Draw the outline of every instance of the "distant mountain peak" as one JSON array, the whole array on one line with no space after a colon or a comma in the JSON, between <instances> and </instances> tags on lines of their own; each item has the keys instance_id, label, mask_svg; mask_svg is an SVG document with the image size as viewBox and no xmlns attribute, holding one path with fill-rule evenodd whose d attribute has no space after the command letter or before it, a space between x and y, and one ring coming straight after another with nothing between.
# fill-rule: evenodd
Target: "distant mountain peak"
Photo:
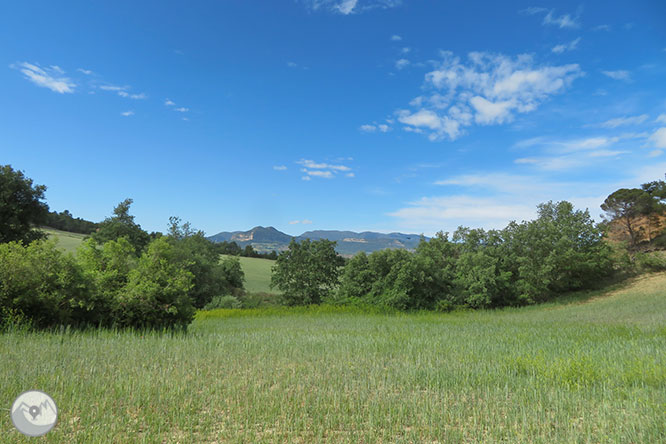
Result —
<instances>
[{"instance_id":1,"label":"distant mountain peak","mask_svg":"<svg viewBox=\"0 0 666 444\"><path fill-rule=\"evenodd\" d=\"M293 237L298 241L309 239L313 240L326 239L337 242L336 250L341 254L348 256L361 251L368 253L388 248L404 249L413 250L418 245L421 236L416 234L388 233L390 234L366 231L359 233L351 231L325 230L308 231L298 236L291 236L284 233L271 226L266 227L257 226L247 231L221 232L207 238L214 242L232 241L243 247L250 245L259 252L282 251L286 250Z\"/></svg>"}]
</instances>

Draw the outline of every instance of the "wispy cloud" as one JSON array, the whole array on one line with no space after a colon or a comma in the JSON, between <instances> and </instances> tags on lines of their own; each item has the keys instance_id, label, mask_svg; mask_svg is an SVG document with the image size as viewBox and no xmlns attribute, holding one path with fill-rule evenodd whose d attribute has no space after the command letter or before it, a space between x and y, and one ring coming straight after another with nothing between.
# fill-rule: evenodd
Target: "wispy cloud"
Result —
<instances>
[{"instance_id":1,"label":"wispy cloud","mask_svg":"<svg viewBox=\"0 0 666 444\"><path fill-rule=\"evenodd\" d=\"M430 140L456 139L462 135L464 128L474 124L483 125L501 124L512 121L516 113L525 113L533 111L547 98L564 90L577 78L584 75L578 64L572 64L557 66L537 66L530 55L520 55L514 58L508 56L479 52L469 53L466 63L447 51L441 54L443 59L435 70L427 73L424 88L430 91L430 96L418 96L411 104L416 110L396 110L397 120L406 125L405 130L417 132L422 131L427 132Z\"/></svg>"},{"instance_id":2,"label":"wispy cloud","mask_svg":"<svg viewBox=\"0 0 666 444\"><path fill-rule=\"evenodd\" d=\"M180 107L178 108L174 108L174 111L180 112L182 113L189 112L189 108L184 107Z\"/></svg>"},{"instance_id":3,"label":"wispy cloud","mask_svg":"<svg viewBox=\"0 0 666 444\"><path fill-rule=\"evenodd\" d=\"M390 126L386 124L376 124L372 123L374 124L367 124L361 125L359 129L363 132L367 132L370 133L379 131L380 132L385 133L391 130Z\"/></svg>"},{"instance_id":4,"label":"wispy cloud","mask_svg":"<svg viewBox=\"0 0 666 444\"><path fill-rule=\"evenodd\" d=\"M167 106L173 106L177 105L171 100L167 98L166 100L165 98L164 105Z\"/></svg>"},{"instance_id":5,"label":"wispy cloud","mask_svg":"<svg viewBox=\"0 0 666 444\"><path fill-rule=\"evenodd\" d=\"M404 39L399 35L395 34L391 36L390 40L393 41L401 41Z\"/></svg>"},{"instance_id":6,"label":"wispy cloud","mask_svg":"<svg viewBox=\"0 0 666 444\"><path fill-rule=\"evenodd\" d=\"M587 125L587 126L613 129L622 126L628 126L639 125L645 122L649 117L647 114L641 114L643 115L621 117L610 119L606 121L596 125Z\"/></svg>"},{"instance_id":7,"label":"wispy cloud","mask_svg":"<svg viewBox=\"0 0 666 444\"><path fill-rule=\"evenodd\" d=\"M81 68L78 68L77 71L82 73L86 75L92 75L94 71L85 69Z\"/></svg>"},{"instance_id":8,"label":"wispy cloud","mask_svg":"<svg viewBox=\"0 0 666 444\"><path fill-rule=\"evenodd\" d=\"M375 9L386 9L396 7L402 5L402 0L299 0L303 3L310 9L314 11L322 10L345 15L359 13Z\"/></svg>"},{"instance_id":9,"label":"wispy cloud","mask_svg":"<svg viewBox=\"0 0 666 444\"><path fill-rule=\"evenodd\" d=\"M612 79L616 80L629 81L631 80L631 76L629 71L624 70L620 70L610 71L605 70L601 72L606 76Z\"/></svg>"},{"instance_id":10,"label":"wispy cloud","mask_svg":"<svg viewBox=\"0 0 666 444\"><path fill-rule=\"evenodd\" d=\"M283 165L275 165L277 166L273 166L273 169L277 171L283 171L287 170L287 167Z\"/></svg>"},{"instance_id":11,"label":"wispy cloud","mask_svg":"<svg viewBox=\"0 0 666 444\"><path fill-rule=\"evenodd\" d=\"M593 31L609 31L611 30L611 26L607 24L601 24L603 25L599 25L592 28Z\"/></svg>"},{"instance_id":12,"label":"wispy cloud","mask_svg":"<svg viewBox=\"0 0 666 444\"><path fill-rule=\"evenodd\" d=\"M410 61L408 59L402 58L395 62L395 65L396 69L400 70L406 67L410 64Z\"/></svg>"},{"instance_id":13,"label":"wispy cloud","mask_svg":"<svg viewBox=\"0 0 666 444\"><path fill-rule=\"evenodd\" d=\"M302 178L304 180L309 180L313 177L331 179L341 173L345 173L346 177L354 177L350 167L340 164L318 163L312 160L302 159L296 162L296 163L302 166L301 172L305 174Z\"/></svg>"},{"instance_id":14,"label":"wispy cloud","mask_svg":"<svg viewBox=\"0 0 666 444\"><path fill-rule=\"evenodd\" d=\"M666 126L658 129L649 137L649 141L653 144L654 147L659 148L666 148Z\"/></svg>"},{"instance_id":15,"label":"wispy cloud","mask_svg":"<svg viewBox=\"0 0 666 444\"><path fill-rule=\"evenodd\" d=\"M577 38L577 39L571 41L571 42L564 44L556 45L556 46L552 48L552 52L559 54L563 53L563 52L575 50L577 48L578 44L581 40L581 38Z\"/></svg>"},{"instance_id":16,"label":"wispy cloud","mask_svg":"<svg viewBox=\"0 0 666 444\"><path fill-rule=\"evenodd\" d=\"M131 93L128 91L132 88L128 86L120 86L108 84L99 86L99 89L106 91L113 92L117 93L120 97L133 99L137 100L138 99L146 99L148 96L144 93Z\"/></svg>"},{"instance_id":17,"label":"wispy cloud","mask_svg":"<svg viewBox=\"0 0 666 444\"><path fill-rule=\"evenodd\" d=\"M43 68L36 64L32 64L27 62L20 62L10 65L11 68L19 70L24 75L26 79L39 86L44 87L61 94L75 92L76 84L70 79L62 75L66 73L60 67L54 66Z\"/></svg>"},{"instance_id":18,"label":"wispy cloud","mask_svg":"<svg viewBox=\"0 0 666 444\"><path fill-rule=\"evenodd\" d=\"M662 123L666 123L666 114L660 114L655 120L655 122Z\"/></svg>"},{"instance_id":19,"label":"wispy cloud","mask_svg":"<svg viewBox=\"0 0 666 444\"><path fill-rule=\"evenodd\" d=\"M132 112L131 110L129 111L121 112L121 115L127 117L131 116L135 114L133 110Z\"/></svg>"},{"instance_id":20,"label":"wispy cloud","mask_svg":"<svg viewBox=\"0 0 666 444\"><path fill-rule=\"evenodd\" d=\"M298 220L290 221L289 224L292 225L299 224L303 224L308 225L306 224L310 224L314 223L310 220L306 219L302 220Z\"/></svg>"},{"instance_id":21,"label":"wispy cloud","mask_svg":"<svg viewBox=\"0 0 666 444\"><path fill-rule=\"evenodd\" d=\"M542 23L544 25L552 25L561 28L580 28L580 8L575 15L568 14L556 15L554 9L549 9L541 7L530 7L518 12L528 15L539 15L545 13Z\"/></svg>"}]
</instances>

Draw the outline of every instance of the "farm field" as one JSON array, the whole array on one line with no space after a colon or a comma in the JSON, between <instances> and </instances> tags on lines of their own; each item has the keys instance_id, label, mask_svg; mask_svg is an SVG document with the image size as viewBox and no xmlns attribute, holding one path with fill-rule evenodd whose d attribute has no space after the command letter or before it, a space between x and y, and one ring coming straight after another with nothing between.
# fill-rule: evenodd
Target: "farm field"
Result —
<instances>
[{"instance_id":1,"label":"farm field","mask_svg":"<svg viewBox=\"0 0 666 444\"><path fill-rule=\"evenodd\" d=\"M63 250L67 252L75 253L76 250L86 236L87 235L82 234L63 231L51 228L42 228L40 229L48 234L49 239L55 238L58 246Z\"/></svg>"},{"instance_id":2,"label":"farm field","mask_svg":"<svg viewBox=\"0 0 666 444\"><path fill-rule=\"evenodd\" d=\"M607 292L572 295L563 302L518 309L441 314L427 313L392 315L360 313L349 308L323 307L289 309L223 310L200 313L187 335L119 332L49 333L10 332L0 335L0 402L8 409L16 395L27 389L44 389L59 404L59 424L46 436L49 443L217 443L325 442L330 443L653 443L666 441L666 273L645 276ZM13 429L8 413L0 421L0 435L6 443L31 442Z\"/></svg>"},{"instance_id":3,"label":"farm field","mask_svg":"<svg viewBox=\"0 0 666 444\"><path fill-rule=\"evenodd\" d=\"M270 289L271 272L271 268L276 262L272 260L259 258L239 257L240 263L245 275L245 290L252 293L264 292L265 293L280 294L279 290L275 289Z\"/></svg>"}]
</instances>

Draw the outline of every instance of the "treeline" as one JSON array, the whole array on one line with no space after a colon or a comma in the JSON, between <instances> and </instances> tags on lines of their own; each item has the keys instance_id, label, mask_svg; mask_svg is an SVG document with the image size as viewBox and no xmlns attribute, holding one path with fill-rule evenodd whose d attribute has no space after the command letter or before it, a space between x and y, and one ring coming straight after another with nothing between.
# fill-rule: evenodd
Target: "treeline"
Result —
<instances>
[{"instance_id":1,"label":"treeline","mask_svg":"<svg viewBox=\"0 0 666 444\"><path fill-rule=\"evenodd\" d=\"M246 245L243 249L234 241L223 241L215 243L216 248L219 254L235 256L276 260L279 254L275 251L272 251L268 253L261 253L256 251L251 245Z\"/></svg>"},{"instance_id":2,"label":"treeline","mask_svg":"<svg viewBox=\"0 0 666 444\"><path fill-rule=\"evenodd\" d=\"M603 239L603 233L590 217L588 211L578 211L568 202L539 204L537 220L519 223L511 222L504 230L490 230L459 228L451 237L441 232L428 241L422 239L415 252L388 249L367 254L359 253L345 265L334 252L335 241L292 242L288 251L279 255L272 279L272 285L283 290L285 303L292 305L326 302L340 304L369 304L403 310L424 309L448 310L461 307L474 308L487 308L524 305L547 301L564 292L591 287L614 272L611 248Z\"/></svg>"},{"instance_id":3,"label":"treeline","mask_svg":"<svg viewBox=\"0 0 666 444\"><path fill-rule=\"evenodd\" d=\"M129 212L133 200L127 199L118 205L111 216L100 223L79 249L76 256L62 252L35 227L42 226L48 218L48 208L43 201L46 186L33 184L32 180L7 165L0 167L0 291L0 326L19 321L41 329L65 325L82 328L91 326L117 328L186 328L193 318L196 309L202 308L215 297L242 293L244 277L238 258L229 257L221 261L214 244L205 238L202 232L193 230L177 218L170 218L168 234L148 233L139 226Z\"/></svg>"},{"instance_id":4,"label":"treeline","mask_svg":"<svg viewBox=\"0 0 666 444\"><path fill-rule=\"evenodd\" d=\"M72 214L67 210L59 213L54 211L47 214L44 224L49 227L60 230L65 231L83 234L91 234L98 228L99 224L79 218L80 217L74 218Z\"/></svg>"}]
</instances>

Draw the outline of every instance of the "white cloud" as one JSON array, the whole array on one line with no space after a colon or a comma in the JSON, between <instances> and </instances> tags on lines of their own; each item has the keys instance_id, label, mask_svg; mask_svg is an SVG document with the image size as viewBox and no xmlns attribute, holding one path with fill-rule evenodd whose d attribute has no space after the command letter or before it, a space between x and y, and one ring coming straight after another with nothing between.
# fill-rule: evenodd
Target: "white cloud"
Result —
<instances>
[{"instance_id":1,"label":"white cloud","mask_svg":"<svg viewBox=\"0 0 666 444\"><path fill-rule=\"evenodd\" d=\"M132 112L130 109L130 111L126 111L121 113L121 115L126 117L131 116L135 114L133 110Z\"/></svg>"},{"instance_id":2,"label":"white cloud","mask_svg":"<svg viewBox=\"0 0 666 444\"><path fill-rule=\"evenodd\" d=\"M299 66L294 62L290 62L292 61L288 62L287 61L287 66L291 68L295 68Z\"/></svg>"},{"instance_id":3,"label":"white cloud","mask_svg":"<svg viewBox=\"0 0 666 444\"><path fill-rule=\"evenodd\" d=\"M311 169L327 169L341 171L350 171L352 168L342 165L335 165L323 163L317 163L311 160L303 159L295 163L302 165L306 168Z\"/></svg>"},{"instance_id":4,"label":"white cloud","mask_svg":"<svg viewBox=\"0 0 666 444\"><path fill-rule=\"evenodd\" d=\"M582 38L578 38L566 44L561 44L556 46L552 48L552 52L560 54L566 51L571 51L576 49L578 45Z\"/></svg>"},{"instance_id":5,"label":"white cloud","mask_svg":"<svg viewBox=\"0 0 666 444\"><path fill-rule=\"evenodd\" d=\"M395 62L395 65L396 69L400 70L404 68L410 64L410 61L404 58L401 58Z\"/></svg>"},{"instance_id":6,"label":"white cloud","mask_svg":"<svg viewBox=\"0 0 666 444\"><path fill-rule=\"evenodd\" d=\"M361 125L359 129L364 132L375 132L377 129L378 128L374 125L366 124L362 125Z\"/></svg>"},{"instance_id":7,"label":"white cloud","mask_svg":"<svg viewBox=\"0 0 666 444\"><path fill-rule=\"evenodd\" d=\"M402 55L403 54L406 54L410 52L411 50L411 48L407 47L403 47L401 50Z\"/></svg>"},{"instance_id":8,"label":"white cloud","mask_svg":"<svg viewBox=\"0 0 666 444\"><path fill-rule=\"evenodd\" d=\"M283 165L275 165L277 166L273 166L273 169L277 171L282 171L287 170L287 167Z\"/></svg>"},{"instance_id":9,"label":"white cloud","mask_svg":"<svg viewBox=\"0 0 666 444\"><path fill-rule=\"evenodd\" d=\"M655 122L662 123L666 123L666 114L660 114L655 120Z\"/></svg>"},{"instance_id":10,"label":"white cloud","mask_svg":"<svg viewBox=\"0 0 666 444\"><path fill-rule=\"evenodd\" d=\"M607 24L601 24L603 25L599 25L592 28L593 31L609 31L611 30L611 26Z\"/></svg>"},{"instance_id":11,"label":"white cloud","mask_svg":"<svg viewBox=\"0 0 666 444\"><path fill-rule=\"evenodd\" d=\"M351 178L355 177L355 174L352 172L348 173L346 173L345 176Z\"/></svg>"},{"instance_id":12,"label":"white cloud","mask_svg":"<svg viewBox=\"0 0 666 444\"><path fill-rule=\"evenodd\" d=\"M339 4L334 7L341 13L345 15L351 14L357 4L358 0L342 0Z\"/></svg>"},{"instance_id":13,"label":"white cloud","mask_svg":"<svg viewBox=\"0 0 666 444\"><path fill-rule=\"evenodd\" d=\"M401 41L403 40L401 36L399 35L392 35L391 37L391 41Z\"/></svg>"},{"instance_id":14,"label":"white cloud","mask_svg":"<svg viewBox=\"0 0 666 444\"><path fill-rule=\"evenodd\" d=\"M296 162L296 163L302 166L301 171L306 175L301 177L304 180L309 180L313 177L331 179L335 178L338 174L343 173L348 177L354 177L350 167L340 164L318 163L312 160L302 159Z\"/></svg>"},{"instance_id":15,"label":"white cloud","mask_svg":"<svg viewBox=\"0 0 666 444\"><path fill-rule=\"evenodd\" d=\"M298 220L293 220L295 221L291 221L287 222L291 225L298 224L301 222Z\"/></svg>"},{"instance_id":16,"label":"white cloud","mask_svg":"<svg viewBox=\"0 0 666 444\"><path fill-rule=\"evenodd\" d=\"M146 99L147 97L144 93L136 94L131 94L125 91L118 91L118 95L125 98L136 99Z\"/></svg>"},{"instance_id":17,"label":"white cloud","mask_svg":"<svg viewBox=\"0 0 666 444\"><path fill-rule=\"evenodd\" d=\"M44 87L61 94L68 93L73 93L77 85L67 77L60 77L65 72L57 66L52 66L49 68L42 68L36 64L24 62L20 62L10 65L11 68L19 70L24 75L26 79L39 86Z\"/></svg>"},{"instance_id":18,"label":"white cloud","mask_svg":"<svg viewBox=\"0 0 666 444\"><path fill-rule=\"evenodd\" d=\"M359 129L363 132L371 133L374 132L379 131L383 133L385 133L391 130L390 126L386 124L364 124L359 127Z\"/></svg>"},{"instance_id":19,"label":"white cloud","mask_svg":"<svg viewBox=\"0 0 666 444\"><path fill-rule=\"evenodd\" d=\"M320 10L324 10L345 15L348 15L376 9L386 9L395 7L402 4L402 0L301 0L308 8L314 11Z\"/></svg>"},{"instance_id":20,"label":"white cloud","mask_svg":"<svg viewBox=\"0 0 666 444\"><path fill-rule=\"evenodd\" d=\"M384 124L380 124L376 127L380 130L378 131L385 133L391 130L391 129L388 125Z\"/></svg>"},{"instance_id":21,"label":"white cloud","mask_svg":"<svg viewBox=\"0 0 666 444\"><path fill-rule=\"evenodd\" d=\"M91 75L94 73L92 72L94 71L81 68L79 68L76 70L86 75Z\"/></svg>"},{"instance_id":22,"label":"white cloud","mask_svg":"<svg viewBox=\"0 0 666 444\"><path fill-rule=\"evenodd\" d=\"M630 81L631 77L629 71L623 70L617 70L615 71L602 71L603 74L612 79L617 80Z\"/></svg>"},{"instance_id":23,"label":"white cloud","mask_svg":"<svg viewBox=\"0 0 666 444\"><path fill-rule=\"evenodd\" d=\"M661 150L652 150L648 155L648 157L652 158L660 156L664 152Z\"/></svg>"},{"instance_id":24,"label":"white cloud","mask_svg":"<svg viewBox=\"0 0 666 444\"><path fill-rule=\"evenodd\" d=\"M650 117L646 114L641 114L643 115L614 118L606 121L597 125L595 125L604 128L608 128L612 129L620 126L639 125L646 121Z\"/></svg>"},{"instance_id":25,"label":"white cloud","mask_svg":"<svg viewBox=\"0 0 666 444\"><path fill-rule=\"evenodd\" d=\"M541 7L529 7L518 12L528 15L534 15L546 12L542 25L554 25L563 28L578 28L580 25L579 21L580 9L574 18L569 14L564 14L560 16L556 16L553 9L549 9Z\"/></svg>"},{"instance_id":26,"label":"white cloud","mask_svg":"<svg viewBox=\"0 0 666 444\"><path fill-rule=\"evenodd\" d=\"M119 92L123 92L130 88L127 86L104 85L102 85L98 87L101 88L99 89L106 91Z\"/></svg>"},{"instance_id":27,"label":"white cloud","mask_svg":"<svg viewBox=\"0 0 666 444\"><path fill-rule=\"evenodd\" d=\"M430 90L429 96L421 96L411 102L412 106L420 109L414 111L402 110L395 111L399 121L407 126L405 130L412 131L428 129L430 140L439 140L447 137L453 141L463 133L463 128L475 123L482 125L498 124L512 121L516 113L525 113L533 111L550 96L561 92L583 73L577 64L557 66L537 66L530 55L520 55L514 58L502 55L474 52L469 54L467 62L463 62L449 52L442 52L442 60L436 69L425 75L425 88Z\"/></svg>"},{"instance_id":28,"label":"white cloud","mask_svg":"<svg viewBox=\"0 0 666 444\"><path fill-rule=\"evenodd\" d=\"M573 17L569 14L565 14L560 16L554 16L554 10L550 10L544 18L543 23L545 25L553 25L557 26L561 28L578 28L580 25L578 17Z\"/></svg>"},{"instance_id":29,"label":"white cloud","mask_svg":"<svg viewBox=\"0 0 666 444\"><path fill-rule=\"evenodd\" d=\"M303 224L307 225L308 224L312 224L313 222L311 220L305 219L301 221L299 220L290 221L289 223L290 225L299 224Z\"/></svg>"},{"instance_id":30,"label":"white cloud","mask_svg":"<svg viewBox=\"0 0 666 444\"><path fill-rule=\"evenodd\" d=\"M183 107L178 107L180 108L176 108L173 110L179 112L184 113L189 111L189 108Z\"/></svg>"},{"instance_id":31,"label":"white cloud","mask_svg":"<svg viewBox=\"0 0 666 444\"><path fill-rule=\"evenodd\" d=\"M333 178L333 172L329 171L315 170L306 170L305 172L308 176L319 177L329 179Z\"/></svg>"},{"instance_id":32,"label":"white cloud","mask_svg":"<svg viewBox=\"0 0 666 444\"><path fill-rule=\"evenodd\" d=\"M171 100L167 98L168 99L165 99L164 105L167 106L173 106L177 105Z\"/></svg>"},{"instance_id":33,"label":"white cloud","mask_svg":"<svg viewBox=\"0 0 666 444\"><path fill-rule=\"evenodd\" d=\"M649 137L649 141L653 144L654 147L659 148L666 148L666 126L658 129Z\"/></svg>"}]
</instances>

